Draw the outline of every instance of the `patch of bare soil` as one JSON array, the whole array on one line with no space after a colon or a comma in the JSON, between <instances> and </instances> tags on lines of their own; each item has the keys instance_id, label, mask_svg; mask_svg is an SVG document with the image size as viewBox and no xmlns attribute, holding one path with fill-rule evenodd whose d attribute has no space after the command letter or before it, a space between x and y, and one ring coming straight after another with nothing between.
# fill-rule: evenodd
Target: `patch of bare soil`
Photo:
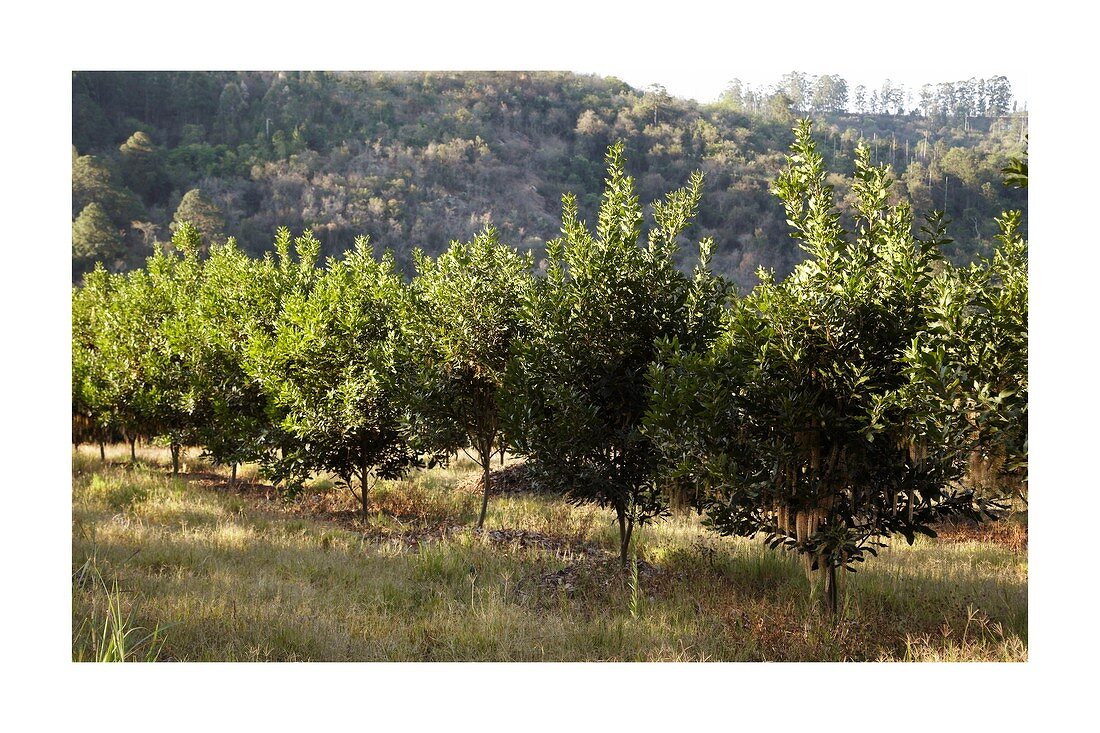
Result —
<instances>
[{"instance_id":1,"label":"patch of bare soil","mask_svg":"<svg viewBox=\"0 0 1100 733\"><path fill-rule=\"evenodd\" d=\"M624 569L617 554L602 550L598 555L587 556L559 570L541 575L537 583L540 590L546 592L563 593L571 599L581 586L595 586L604 590L628 581L631 572L630 568ZM664 573L661 569L643 560L637 560L639 585L651 591L655 580Z\"/></svg>"}]
</instances>

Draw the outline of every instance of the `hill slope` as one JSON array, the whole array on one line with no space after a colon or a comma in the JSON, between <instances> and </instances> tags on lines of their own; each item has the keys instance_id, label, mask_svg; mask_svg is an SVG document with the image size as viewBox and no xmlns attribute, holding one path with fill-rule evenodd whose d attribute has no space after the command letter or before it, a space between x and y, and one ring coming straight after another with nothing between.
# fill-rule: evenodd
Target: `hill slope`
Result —
<instances>
[{"instance_id":1,"label":"hill slope","mask_svg":"<svg viewBox=\"0 0 1100 733\"><path fill-rule=\"evenodd\" d=\"M558 234L561 193L576 192L584 216L594 215L603 175L602 153L613 140L625 140L630 171L645 202L684 184L693 169L706 173L703 203L690 238L715 238L714 267L748 289L759 265L786 273L802 256L787 233L781 207L768 190L783 162L796 112L778 92L764 112L742 113L732 98L710 106L673 98L658 88L640 92L615 79L554 72L463 73L193 72L74 72L73 77L73 220L93 201L105 210L123 243L102 252L114 269L139 266L155 242L169 239L173 218L200 218L210 236L232 235L253 255L269 250L276 227L312 228L329 254L337 254L364 233L380 248L391 248L407 268L414 246L437 254L453 239L467 239L491 220L507 243L541 254L542 243ZM951 256L963 261L989 249L995 230L992 218L1006 208L1026 208L1026 194L1002 187L999 169L1024 149L1025 114L991 118L922 116L831 113L816 126L831 169L850 172L853 148L861 139L872 146L876 161L892 163L899 179L898 193L911 199L918 213L946 206L957 242ZM82 243L79 257L74 254L74 278L91 267L96 246ZM835 177L839 198L848 192L844 176Z\"/></svg>"}]
</instances>

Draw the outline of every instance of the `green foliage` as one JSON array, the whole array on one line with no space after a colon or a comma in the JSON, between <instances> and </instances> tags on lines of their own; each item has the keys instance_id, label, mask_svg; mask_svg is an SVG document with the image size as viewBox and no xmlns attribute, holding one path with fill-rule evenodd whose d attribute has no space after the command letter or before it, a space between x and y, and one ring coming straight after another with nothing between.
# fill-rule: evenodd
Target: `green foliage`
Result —
<instances>
[{"instance_id":1,"label":"green foliage","mask_svg":"<svg viewBox=\"0 0 1100 733\"><path fill-rule=\"evenodd\" d=\"M98 203L92 202L86 206L72 224L72 244L74 269L84 269L97 262L114 267L117 259L122 255L122 238L103 208Z\"/></svg>"},{"instance_id":2,"label":"green foliage","mask_svg":"<svg viewBox=\"0 0 1100 733\"><path fill-rule=\"evenodd\" d=\"M72 158L72 214L74 218L90 204L95 203L102 207L117 227L128 224L130 220L141 215L143 209L132 192L122 187L113 175L107 162L100 157L89 155L79 155L74 147Z\"/></svg>"},{"instance_id":3,"label":"green foliage","mask_svg":"<svg viewBox=\"0 0 1100 733\"><path fill-rule=\"evenodd\" d=\"M762 283L728 313L721 336L708 353L695 354L670 346L648 375L655 398L645 426L672 466L672 475L701 487L710 524L721 533L748 536L763 532L772 546L785 546L804 555L807 568L825 571L828 608L835 608L835 567L853 570L888 536L900 533L911 543L917 533L934 534L930 524L949 516L983 518L985 506L957 484L965 466L970 424L956 404L964 398L963 374L942 345L930 343L935 272L948 267L937 249L947 239L938 220L921 240L913 238L910 208L904 203L891 205L887 168L871 166L867 148L857 151L855 184L857 217L851 230L843 228L807 121L799 124L787 167L774 188L784 203L793 234L811 257L782 283L762 272Z\"/></svg>"},{"instance_id":4,"label":"green foliage","mask_svg":"<svg viewBox=\"0 0 1100 733\"><path fill-rule=\"evenodd\" d=\"M182 445L193 443L208 418L209 397L204 384L197 378L200 346L192 331L201 267L197 258L197 233L184 226L173 239L175 249L189 253L181 259L178 255L158 254L148 260L147 269L112 276L99 267L85 278L84 287L73 293L73 419L93 424L97 435L166 436L177 454Z\"/></svg>"},{"instance_id":5,"label":"green foliage","mask_svg":"<svg viewBox=\"0 0 1100 733\"><path fill-rule=\"evenodd\" d=\"M926 340L930 348L943 353L957 369L964 388L953 409L968 416L972 431L968 444L972 450L967 480L995 498L1015 494L1026 499L1028 456L1028 311L1027 244L1020 232L1020 211L1005 212L997 221L1001 231L993 256L960 270L947 272L935 281L935 300L931 308L932 320Z\"/></svg>"},{"instance_id":6,"label":"green foliage","mask_svg":"<svg viewBox=\"0 0 1100 733\"><path fill-rule=\"evenodd\" d=\"M169 191L167 178L164 168L162 152L144 131L136 131L119 148L119 158L122 182L130 190L141 193L149 204L162 202Z\"/></svg>"},{"instance_id":7,"label":"green foliage","mask_svg":"<svg viewBox=\"0 0 1100 733\"><path fill-rule=\"evenodd\" d=\"M129 437L159 435L171 422L169 404L174 393L173 377L165 372L172 359L167 355L163 325L175 312L176 304L168 298L164 288L158 286L163 280L166 263L150 261L150 268L157 267L159 274L157 279L144 269L125 274L110 275L100 267L85 277L83 287L73 292L73 393L74 439L93 437L80 434L77 423L91 424L96 440L121 435Z\"/></svg>"},{"instance_id":8,"label":"green foliage","mask_svg":"<svg viewBox=\"0 0 1100 733\"><path fill-rule=\"evenodd\" d=\"M183 224L188 223L193 226L200 236L201 248L205 253L212 245L222 243L226 238L224 231L225 227L224 215L214 202L209 199L200 189L192 189L183 196L173 218L172 227L177 233Z\"/></svg>"},{"instance_id":9,"label":"green foliage","mask_svg":"<svg viewBox=\"0 0 1100 733\"><path fill-rule=\"evenodd\" d=\"M677 239L696 212L702 187L702 175L693 175L688 186L671 193L653 206L654 223L645 246L640 246L643 213L630 176L626 175L621 142L608 149L608 173L594 234L579 220L575 196L563 196L562 237L547 244L547 276L524 307L531 340L519 345L517 361L507 370L507 433L519 452L533 459L533 469L544 483L568 491L572 498L614 508L619 521L622 559L625 564L633 525L642 524L664 513L667 504L654 481L656 456L651 443L639 428L652 395L645 382L646 370L656 354L656 341L675 338L687 348L707 343L725 288L705 271L710 242L701 244L701 268L694 282L674 267Z\"/></svg>"},{"instance_id":10,"label":"green foliage","mask_svg":"<svg viewBox=\"0 0 1100 733\"><path fill-rule=\"evenodd\" d=\"M136 303L129 304L144 315L149 340L142 352L145 403L141 406L149 434L165 437L173 448L174 470L179 471L178 457L181 446L196 444L211 410L210 396L200 375L202 367L202 345L195 332L202 268L199 258L200 238L195 227L182 226L173 234L171 254L158 253L148 260L146 281L135 290Z\"/></svg>"},{"instance_id":11,"label":"green foliage","mask_svg":"<svg viewBox=\"0 0 1100 733\"><path fill-rule=\"evenodd\" d=\"M110 355L105 349L105 342L109 334L105 331L106 318L111 296L112 278L100 264L84 278L83 286L72 290L72 321L71 325L72 367L71 375L72 395L73 443L95 440L106 440L118 427L117 395L113 389Z\"/></svg>"},{"instance_id":12,"label":"green foliage","mask_svg":"<svg viewBox=\"0 0 1100 733\"><path fill-rule=\"evenodd\" d=\"M495 229L488 227L468 243L453 242L449 250L434 261L418 252L416 259L418 274L412 285L417 305L410 331L416 342L417 359L421 378L410 396L415 426L424 443L449 452L471 446L483 471L483 504L478 526L483 525L489 492L489 463L494 452L505 448L500 413L500 393L514 348L525 338L527 327L520 310L533 289L532 258L499 243Z\"/></svg>"},{"instance_id":13,"label":"green foliage","mask_svg":"<svg viewBox=\"0 0 1100 733\"><path fill-rule=\"evenodd\" d=\"M280 428L295 441L283 458L302 472L325 470L336 474L360 501L365 522L368 518L368 494L373 478L398 478L418 462L417 453L409 444L402 429L406 408L402 394L414 368L407 357L404 323L409 307L407 292L390 256L376 262L365 237L343 260L331 260L309 290L297 289L286 292L271 335L257 330L250 344L250 363L269 398L282 411ZM318 244L308 232L298 247L304 269L316 258Z\"/></svg>"},{"instance_id":14,"label":"green foliage","mask_svg":"<svg viewBox=\"0 0 1100 733\"><path fill-rule=\"evenodd\" d=\"M1023 156L1017 157L1012 157L1008 166L1001 170L1004 175L1004 185L1019 188L1028 188L1028 164L1026 150Z\"/></svg>"},{"instance_id":15,"label":"green foliage","mask_svg":"<svg viewBox=\"0 0 1100 733\"><path fill-rule=\"evenodd\" d=\"M1002 473L1012 477L1018 485L1027 480L1028 426L1028 306L1027 243L1020 231L1021 211L1005 212L999 223L1002 231L993 259L987 266L988 278L984 280L976 298L979 313L984 312L987 316L978 319L979 331L971 340L978 347L977 376L984 389L979 389L979 401L983 408L979 420L979 445L991 455L1002 459Z\"/></svg>"},{"instance_id":16,"label":"green foliage","mask_svg":"<svg viewBox=\"0 0 1100 733\"><path fill-rule=\"evenodd\" d=\"M722 534L766 535L770 544L795 550L824 574L835 603L835 568L853 569L894 533L912 540L945 516L984 518L1004 489L1022 491L1027 479L1027 252L1021 212L1004 213L993 256L961 269L946 260L946 216L936 213L915 237L911 206L893 195L889 164L877 165L874 146L857 147L851 181L827 173L826 160L804 122L774 188L806 259L782 282L768 272L748 297L729 302L730 285L710 272L715 240L703 235L693 276L685 275L679 244L701 208L704 176L654 202L646 240L641 196L624 158L624 142L610 146L603 197L564 195L560 237L547 243L543 278L532 277L533 258L502 244L491 226L435 258L416 252L417 277L408 288L391 253L378 262L365 236L344 256L316 266L324 244L310 231L295 239L281 227L271 253L254 260L224 236L225 215L195 188L180 203L171 247L148 258L145 269L113 275L100 263L73 292L72 383L74 441L160 435L172 446L177 470L181 446L200 444L217 463L259 462L291 492L315 471L333 472L356 495L368 520L370 484L457 449L472 447L485 475L480 527L487 507L489 458L507 445L529 459L528 470L542 484L615 511L624 565L634 528L666 513L671 499L692 499ZM735 143L659 90L629 100L650 158L675 171L698 152L732 188L756 185L721 172L763 144L742 134ZM74 222L74 251L112 250L116 268L125 248L112 213L95 199L118 195L108 165L74 151L74 193L91 199ZM438 139L431 130L420 153L395 163L379 143L369 155L443 178L487 182L479 165L499 164L484 137ZM267 138L219 111L219 130L296 151L286 170L274 159L252 167L256 177L318 176L319 127L302 121ZM403 240L436 237L441 230L407 229L400 213L412 197L439 202L446 187L428 191L405 175L356 179L372 193L365 208ZM587 151L634 119L612 116L587 94L582 119L546 121L553 134L580 136ZM927 174L950 172L966 187L984 186L1003 155L936 149ZM160 153L141 132L118 149L125 181L159 170ZM599 176L589 157L558 173L584 185ZM274 92L263 99L280 123L306 116L288 112ZM902 177L911 195L925 195L923 167ZM833 103L809 98L807 80L789 77L804 107ZM327 77L294 76L292 82L320 95ZM226 109L245 104L240 88L224 87ZM199 146L205 130L192 122L180 139ZM650 166L640 188L656 188L665 178ZM770 214L747 218L761 231L780 219ZM590 203L597 216L594 232L581 219ZM106 248L94 230L115 232ZM235 193L219 189L218 201L233 202ZM963 490L963 481L995 492Z\"/></svg>"},{"instance_id":17,"label":"green foliage","mask_svg":"<svg viewBox=\"0 0 1100 733\"><path fill-rule=\"evenodd\" d=\"M273 450L272 437L275 432L270 417L272 410L266 395L247 369L247 350L248 340L266 301L272 297L271 293L261 291L263 262L254 261L238 249L234 240L214 247L202 267L202 273L189 330L194 345L195 377L199 383L197 388L209 405L206 419L199 427L197 438L211 459L222 464L235 464L250 461L267 462Z\"/></svg>"}]
</instances>

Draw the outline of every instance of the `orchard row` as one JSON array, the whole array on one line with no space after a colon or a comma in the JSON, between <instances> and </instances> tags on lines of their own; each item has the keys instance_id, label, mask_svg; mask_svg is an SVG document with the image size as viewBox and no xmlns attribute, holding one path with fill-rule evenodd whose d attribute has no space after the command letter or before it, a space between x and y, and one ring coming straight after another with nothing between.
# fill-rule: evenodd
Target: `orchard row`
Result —
<instances>
[{"instance_id":1,"label":"orchard row","mask_svg":"<svg viewBox=\"0 0 1100 733\"><path fill-rule=\"evenodd\" d=\"M319 243L308 231L297 238L280 229L272 256L250 259L231 240L204 253L196 230L184 223L175 233L172 252L153 255L143 270L113 275L98 267L73 294L73 440L159 436L172 446L175 470L181 446L195 445L226 466L254 460L290 491L315 471L331 472L356 496L368 522L370 486L466 448L485 471L480 527L489 501L491 457L505 449L526 457L534 479L615 511L625 564L634 527L662 516L672 501L685 501L705 512L708 524L721 534L756 535L801 553L809 573L820 571L827 609L835 608L836 568L852 570L891 535L933 534L932 525L948 517L990 518L1002 497L1027 485L1027 261L1018 212L1004 213L994 258L959 268L945 260L946 222L933 213L917 234L908 204L892 204L888 169L872 166L865 148L856 153L856 220L841 220L808 124L803 122L774 190L807 257L783 282L762 271L760 285L742 297L707 267L712 242L703 240L693 275L674 267L674 254L700 203L701 175L652 205L652 223L643 241L644 215L618 144L608 150L606 183L594 231L578 218L575 198L563 196L561 237L549 242L537 273L532 259L499 242L492 228L432 259L417 253L415 277L406 282L388 255L377 260L365 238L342 258L318 264Z\"/></svg>"}]
</instances>

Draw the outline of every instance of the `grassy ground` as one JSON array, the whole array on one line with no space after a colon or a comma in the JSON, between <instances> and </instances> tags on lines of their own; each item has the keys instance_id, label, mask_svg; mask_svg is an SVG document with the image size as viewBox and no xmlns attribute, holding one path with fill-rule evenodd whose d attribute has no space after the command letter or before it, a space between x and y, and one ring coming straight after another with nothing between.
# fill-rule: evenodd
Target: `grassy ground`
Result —
<instances>
[{"instance_id":1,"label":"grassy ground","mask_svg":"<svg viewBox=\"0 0 1100 733\"><path fill-rule=\"evenodd\" d=\"M761 543L714 536L692 516L677 516L641 530L636 573L622 573L616 556L617 532L609 512L544 496L517 493L492 498L484 534L470 530L480 505L477 493L454 488L476 475L473 464L462 462L383 485L372 496L377 514L369 529L359 524L354 503L322 478L297 502L287 505L267 486L228 488L224 473L194 460L185 460L186 475L176 480L166 473L167 452L140 448L138 466L129 466L129 446L114 446L102 465L95 447L73 452L73 659L248 660L704 661L809 660L1018 661L1027 660L1027 571L1026 528L1001 528L996 540L962 535L889 547L856 575L844 574L839 623L822 621L796 559L764 549Z\"/></svg>"}]
</instances>

